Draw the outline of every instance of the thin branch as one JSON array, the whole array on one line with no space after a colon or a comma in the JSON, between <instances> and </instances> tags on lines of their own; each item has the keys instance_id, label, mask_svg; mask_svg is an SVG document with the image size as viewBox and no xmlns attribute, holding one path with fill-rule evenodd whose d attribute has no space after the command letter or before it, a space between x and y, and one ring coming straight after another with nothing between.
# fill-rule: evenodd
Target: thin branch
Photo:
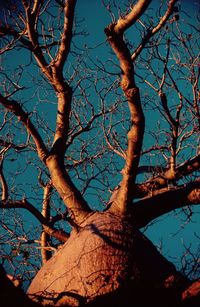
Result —
<instances>
[{"instance_id":1,"label":"thin branch","mask_svg":"<svg viewBox=\"0 0 200 307\"><path fill-rule=\"evenodd\" d=\"M35 9L32 13L29 5L26 1L22 0L24 7L26 15L26 24L27 32L30 44L31 44L31 51L32 51L37 62L42 72L52 84L52 72L50 68L50 67L46 61L41 48L39 44L38 38L37 25L37 15ZM37 7L36 5L37 9L38 11L38 5Z\"/></svg>"},{"instance_id":2,"label":"thin branch","mask_svg":"<svg viewBox=\"0 0 200 307\"><path fill-rule=\"evenodd\" d=\"M57 230L50 226L50 225L46 218L29 202L25 199L22 199L24 200L0 202L0 209L4 209L19 208L28 210L28 211L34 215L37 220L41 223L44 228L45 232L49 234L51 236L56 238L60 241L64 242L68 239L69 235L63 231L61 230Z\"/></svg>"},{"instance_id":3,"label":"thin branch","mask_svg":"<svg viewBox=\"0 0 200 307\"><path fill-rule=\"evenodd\" d=\"M185 176L190 175L196 171L199 171L200 167L200 155L198 155L194 157L185 162L178 166L177 165L176 172L174 178L171 178L171 173L169 168L168 168L162 173L158 175L153 177L147 181L141 184L137 184L135 187L134 197L137 198L141 198L151 194L155 191L168 186L168 185L171 179L174 182L178 181Z\"/></svg>"},{"instance_id":4,"label":"thin branch","mask_svg":"<svg viewBox=\"0 0 200 307\"><path fill-rule=\"evenodd\" d=\"M23 37L24 33L20 33L11 27L10 26L6 26L2 25L4 26L0 26L0 37L3 37L7 35L10 36L11 36L15 39L14 43L16 41L20 41L24 46L26 48L30 50L32 50L32 45L29 41L29 40Z\"/></svg>"},{"instance_id":5,"label":"thin branch","mask_svg":"<svg viewBox=\"0 0 200 307\"><path fill-rule=\"evenodd\" d=\"M17 101L13 100L9 100L5 97L3 97L0 93L0 103L8 110L17 116L19 121L22 122L25 127L26 127L27 131L32 137L35 143L37 149L38 155L43 162L44 162L47 156L48 152L46 146L45 146L41 137L39 133L35 127L32 123L30 119L29 114L24 111L22 107Z\"/></svg>"}]
</instances>

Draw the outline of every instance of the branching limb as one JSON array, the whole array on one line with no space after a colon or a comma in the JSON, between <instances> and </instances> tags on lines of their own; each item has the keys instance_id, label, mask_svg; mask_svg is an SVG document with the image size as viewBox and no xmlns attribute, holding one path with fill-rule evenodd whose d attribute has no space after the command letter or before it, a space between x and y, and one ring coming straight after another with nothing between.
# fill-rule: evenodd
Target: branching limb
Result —
<instances>
[{"instance_id":1,"label":"branching limb","mask_svg":"<svg viewBox=\"0 0 200 307\"><path fill-rule=\"evenodd\" d=\"M57 95L58 101L56 128L53 144L50 153L47 150L38 132L31 122L27 113L23 111L22 107L17 103L14 100L10 101L2 96L0 96L0 102L10 111L14 113L25 126L28 132L32 137L36 145L38 155L48 168L51 176L52 182L55 187L74 218L76 217L76 223L80 223L91 211L89 207L79 191L76 188L66 173L64 163L64 156L66 148L66 142L69 130L69 119L71 108L72 90L64 79L63 74L63 66L69 52L72 35L73 18L73 14L76 1L72 0L65 2L64 15L64 28L61 40L61 44L56 57L49 66L45 58L40 45L37 29L38 18L39 14L41 1L35 1L32 10L30 3L25 0L22 0L26 16L25 21L27 39L24 42L27 48L31 50L42 72L54 89ZM15 31L14 35L19 35Z\"/></svg>"},{"instance_id":2,"label":"branching limb","mask_svg":"<svg viewBox=\"0 0 200 307\"><path fill-rule=\"evenodd\" d=\"M160 20L159 22L153 29L149 30L148 31L146 35L143 39L139 46L138 46L134 52L131 57L133 62L134 62L139 55L145 46L149 41L156 33L160 31L160 30L166 23L169 18L173 12L173 10L174 6L177 1L178 0L170 0L169 3L168 8L166 12Z\"/></svg>"},{"instance_id":3,"label":"branching limb","mask_svg":"<svg viewBox=\"0 0 200 307\"><path fill-rule=\"evenodd\" d=\"M124 41L123 36L124 31L132 25L141 15L147 8L150 1L146 1L140 0L132 9L131 13L118 20L116 24L109 25L105 30L106 35L109 42L119 61L121 69L121 87L127 99L131 116L132 127L128 133L128 146L125 166L122 171L123 177L118 194L117 201L114 201L110 209L121 211L121 214L127 210L127 206L130 202L132 198L132 185L135 181L142 145L144 130L144 116L141 105L139 90L136 86L134 78L134 70L129 49Z\"/></svg>"},{"instance_id":4,"label":"branching limb","mask_svg":"<svg viewBox=\"0 0 200 307\"><path fill-rule=\"evenodd\" d=\"M153 192L162 188L168 187L169 181L170 183L170 178L172 179L174 183L178 181L185 176L190 175L196 171L199 171L200 167L200 155L198 155L177 166L176 171L174 178L170 177L170 169L162 169L163 171L161 174L153 177L146 182L141 184L137 184L135 187L134 198L139 198L146 197L147 195L151 196ZM141 169L142 171L142 166Z\"/></svg>"},{"instance_id":5,"label":"branching limb","mask_svg":"<svg viewBox=\"0 0 200 307\"><path fill-rule=\"evenodd\" d=\"M59 77L59 72L63 73L62 72L63 68L70 50L70 46L72 37L72 32L74 16L74 11L76 3L76 0L67 0L69 1L65 1L64 14L64 20L63 31L61 39L61 43L56 57L55 60L55 65L58 77Z\"/></svg>"},{"instance_id":6,"label":"branching limb","mask_svg":"<svg viewBox=\"0 0 200 307\"><path fill-rule=\"evenodd\" d=\"M146 10L151 2L153 1L151 0L139 0L132 8L130 13L125 16L121 17L117 22L115 26L115 32L118 34L122 34L135 23Z\"/></svg>"},{"instance_id":7,"label":"branching limb","mask_svg":"<svg viewBox=\"0 0 200 307\"><path fill-rule=\"evenodd\" d=\"M181 208L190 205L198 205L200 202L200 180L198 180L185 185L171 189L165 188L158 191L154 196L146 197L139 201L134 204L132 209L134 212L134 220L138 228L144 227L151 221L158 217L163 215L178 208Z\"/></svg>"},{"instance_id":8,"label":"branching limb","mask_svg":"<svg viewBox=\"0 0 200 307\"><path fill-rule=\"evenodd\" d=\"M86 219L88 215L92 213L92 211L85 200L84 199L78 189L75 187L68 174L66 173L63 161L59 159L56 155L51 155L47 158L46 162L47 166L49 169L51 175L51 179L54 186L63 200L69 211L69 213L74 221L78 225Z\"/></svg>"}]
</instances>

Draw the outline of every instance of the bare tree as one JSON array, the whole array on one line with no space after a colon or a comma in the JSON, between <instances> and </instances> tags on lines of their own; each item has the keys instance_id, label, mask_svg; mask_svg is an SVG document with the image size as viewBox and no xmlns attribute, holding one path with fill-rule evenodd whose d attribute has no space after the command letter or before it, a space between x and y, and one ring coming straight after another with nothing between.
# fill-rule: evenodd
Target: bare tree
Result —
<instances>
[{"instance_id":1,"label":"bare tree","mask_svg":"<svg viewBox=\"0 0 200 307\"><path fill-rule=\"evenodd\" d=\"M27 270L29 276L38 271L28 290L28 297L20 290L15 291L3 272L2 278L6 291L13 293L11 305L20 297L18 305L89 306L128 306L134 304L138 306L198 306L200 293L198 256L191 248L186 246L188 256L182 255L183 272L178 272L174 265L163 256L141 230L157 218L177 209L187 217L187 223L191 222L200 200L200 182L198 176L200 161L198 143L200 123L199 106L199 33L197 22L192 22L184 10L181 1L171 0L166 3L140 0L133 4L128 1L120 4L116 1L102 1L104 10L111 18L111 22L105 29L106 41L95 47L88 46L87 34L79 17L75 10L76 0L29 0L14 1L10 0L2 6L0 31L1 41L1 87L0 102L2 106L1 139L1 163L0 167L2 224L2 264L6 266L21 267L21 278ZM18 209L26 209L24 223ZM101 58L93 56L101 51L108 53ZM40 251L43 267L39 263Z\"/></svg>"}]
</instances>

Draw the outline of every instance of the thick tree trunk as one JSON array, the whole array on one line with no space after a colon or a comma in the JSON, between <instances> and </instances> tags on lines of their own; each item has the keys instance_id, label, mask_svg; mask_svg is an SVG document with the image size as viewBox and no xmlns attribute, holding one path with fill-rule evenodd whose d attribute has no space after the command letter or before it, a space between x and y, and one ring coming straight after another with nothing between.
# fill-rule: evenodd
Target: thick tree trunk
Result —
<instances>
[{"instance_id":1,"label":"thick tree trunk","mask_svg":"<svg viewBox=\"0 0 200 307\"><path fill-rule=\"evenodd\" d=\"M132 226L128 219L122 219L115 215L107 212L93 214L82 224L78 230L73 230L68 240L60 250L43 266L34 279L28 290L28 294L31 299L44 305L51 304L55 306L79 306L87 304L97 306L128 306L136 303L136 306L142 306L146 303L152 302L155 306L163 306L168 306L173 297L173 302L178 304L178 301L184 288L176 287L176 293L172 289L171 284L172 275L176 280L177 273L175 267L162 256L160 254L149 240L140 232ZM186 281L180 283L186 285Z\"/></svg>"}]
</instances>

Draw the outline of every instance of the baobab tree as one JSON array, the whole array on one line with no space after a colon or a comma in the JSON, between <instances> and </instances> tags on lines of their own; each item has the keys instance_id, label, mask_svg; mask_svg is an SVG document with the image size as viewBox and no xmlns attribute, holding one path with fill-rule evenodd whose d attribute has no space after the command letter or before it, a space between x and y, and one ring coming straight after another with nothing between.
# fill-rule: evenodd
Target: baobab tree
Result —
<instances>
[{"instance_id":1,"label":"baobab tree","mask_svg":"<svg viewBox=\"0 0 200 307\"><path fill-rule=\"evenodd\" d=\"M197 256L193 255L194 261L184 272L178 272L174 264L165 258L141 230L157 218L177 209L187 215L187 223L192 219L200 199L200 184L198 176L200 159L198 145L198 138L200 123L198 102L199 98L198 25L184 11L184 3L174 0L165 3L147 0L139 0L135 3L102 1L102 8L112 18L104 30L106 40L95 47L89 46L83 20L79 18L80 4L74 0L57 1L22 0L5 2L1 13L2 21L0 26L2 62L1 75L2 90L0 97L2 108L1 166L0 170L1 186L1 209L4 214L2 240L6 240L8 257L3 256L3 264L9 261L14 266L13 251L22 252L22 243L31 244L40 248L43 263L30 285L26 295L21 291L15 290L2 271L5 286L17 305L87 306L197 306L199 302L199 289ZM38 261L28 262L31 256L24 247L20 260L24 271L30 271ZM30 229L26 222L33 223L30 213L40 224L36 231L29 234ZM25 222L17 214L22 209L26 209ZM9 295L4 295L4 300L8 305ZM85 3L89 9L91 4Z\"/></svg>"}]
</instances>

